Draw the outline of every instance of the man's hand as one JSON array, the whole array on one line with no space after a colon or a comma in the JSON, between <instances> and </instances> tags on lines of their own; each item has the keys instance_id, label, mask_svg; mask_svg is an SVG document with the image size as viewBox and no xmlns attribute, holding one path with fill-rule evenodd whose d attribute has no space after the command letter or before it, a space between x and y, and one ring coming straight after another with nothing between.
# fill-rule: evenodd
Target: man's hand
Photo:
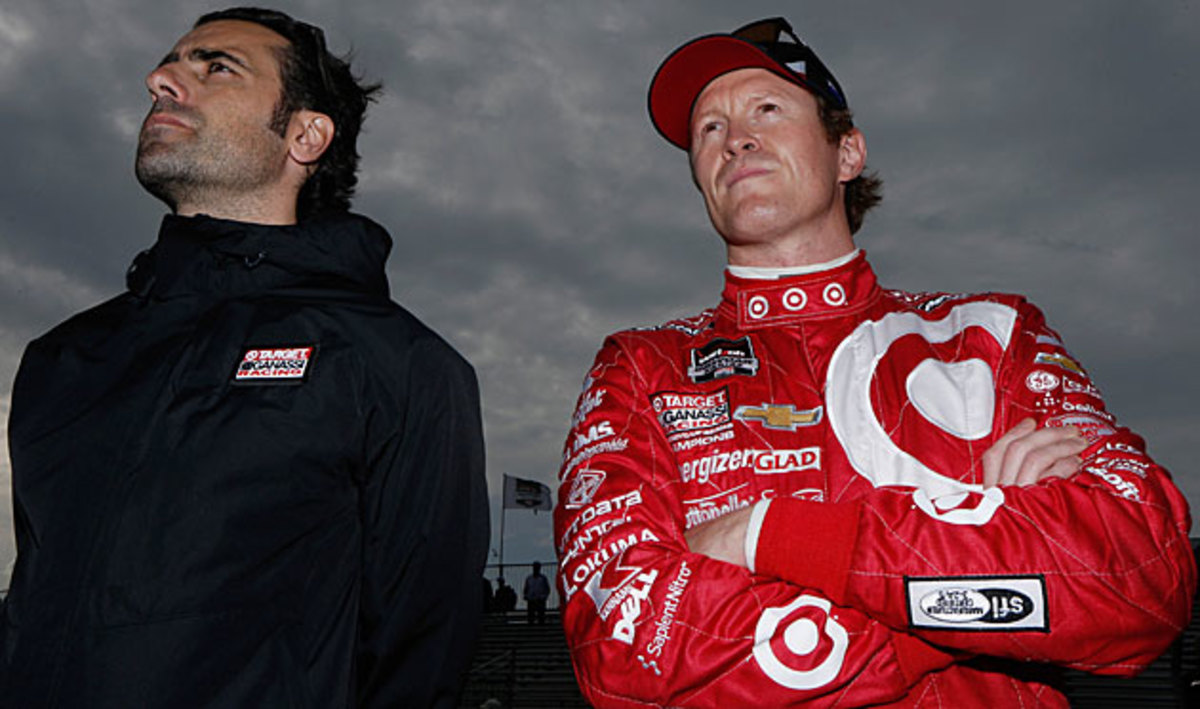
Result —
<instances>
[{"instance_id":1,"label":"man's hand","mask_svg":"<svg viewBox=\"0 0 1200 709\"><path fill-rule=\"evenodd\" d=\"M745 542L750 516L753 506L749 506L697 526L685 533L685 538L691 551L715 559L747 568L745 554Z\"/></svg>"},{"instance_id":2,"label":"man's hand","mask_svg":"<svg viewBox=\"0 0 1200 709\"><path fill-rule=\"evenodd\" d=\"M983 455L983 487L1014 485L1024 487L1052 477L1069 477L1078 471L1082 463L1079 454L1089 445L1075 427L1037 429L1035 421L1031 418L1021 421L997 440Z\"/></svg>"},{"instance_id":3,"label":"man's hand","mask_svg":"<svg viewBox=\"0 0 1200 709\"><path fill-rule=\"evenodd\" d=\"M1027 486L1051 477L1069 477L1078 471L1082 462L1079 455L1087 446L1086 441L1074 427L1037 429L1035 421L1031 418L1020 422L998 439L983 455L984 487L1005 486ZM684 535L691 551L746 568L745 541L752 506L696 526Z\"/></svg>"}]
</instances>

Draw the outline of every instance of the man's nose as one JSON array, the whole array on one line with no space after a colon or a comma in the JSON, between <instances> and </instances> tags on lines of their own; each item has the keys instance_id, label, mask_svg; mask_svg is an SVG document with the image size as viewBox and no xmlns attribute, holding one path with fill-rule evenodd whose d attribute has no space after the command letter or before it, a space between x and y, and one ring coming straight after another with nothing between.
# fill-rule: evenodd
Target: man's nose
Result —
<instances>
[{"instance_id":1,"label":"man's nose","mask_svg":"<svg viewBox=\"0 0 1200 709\"><path fill-rule=\"evenodd\" d=\"M758 150L760 146L757 137L745 127L734 124L730 126L726 139L725 150L732 157L744 152L753 152Z\"/></svg>"},{"instance_id":2,"label":"man's nose","mask_svg":"<svg viewBox=\"0 0 1200 709\"><path fill-rule=\"evenodd\" d=\"M146 84L155 102L165 97L170 98L178 103L186 100L187 92L186 85L178 73L178 67L174 64L164 64L149 73L146 79Z\"/></svg>"}]
</instances>

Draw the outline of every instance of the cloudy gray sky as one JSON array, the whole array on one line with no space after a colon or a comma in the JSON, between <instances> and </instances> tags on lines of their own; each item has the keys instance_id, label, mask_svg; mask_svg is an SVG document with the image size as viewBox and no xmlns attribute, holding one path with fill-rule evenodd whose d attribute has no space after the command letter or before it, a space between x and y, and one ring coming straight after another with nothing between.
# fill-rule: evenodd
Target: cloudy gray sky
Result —
<instances>
[{"instance_id":1,"label":"cloudy gray sky","mask_svg":"<svg viewBox=\"0 0 1200 709\"><path fill-rule=\"evenodd\" d=\"M885 178L886 201L858 235L886 286L917 290L1003 290L1024 292L1043 307L1124 422L1142 434L1197 507L1200 477L1187 446L1200 428L1196 275L1200 84L1200 3L1194 0L966 3L957 0L776 2L411 0L404 2L276 2L278 7L324 27L336 52L354 48L361 71L387 89L367 120L359 209L389 227L397 243L389 271L396 298L441 332L475 364L482 382L496 546L500 479L504 472L554 485L561 443L583 373L606 332L699 311L717 300L724 256L688 178L684 156L656 136L645 115L645 87L660 59L687 38L783 13L840 78L868 141L871 165ZM170 0L7 0L0 8L0 156L7 167L0 175L0 413L6 421L11 381L25 343L63 318L120 290L130 257L153 241L163 209L134 182L131 166L137 128L149 102L141 79L208 4ZM553 558L549 514L508 513L506 561ZM0 459L0 569L12 558L7 450Z\"/></svg>"}]
</instances>

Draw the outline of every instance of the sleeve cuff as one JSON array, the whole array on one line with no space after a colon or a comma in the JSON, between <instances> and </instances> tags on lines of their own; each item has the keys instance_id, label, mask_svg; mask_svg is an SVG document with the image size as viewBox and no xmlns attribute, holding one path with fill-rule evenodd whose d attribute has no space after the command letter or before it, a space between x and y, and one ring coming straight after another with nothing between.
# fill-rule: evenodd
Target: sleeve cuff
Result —
<instances>
[{"instance_id":1,"label":"sleeve cuff","mask_svg":"<svg viewBox=\"0 0 1200 709\"><path fill-rule=\"evenodd\" d=\"M756 573L756 551L764 518L771 501L770 499L761 499L753 507L746 532L744 553L748 568L752 573Z\"/></svg>"},{"instance_id":2,"label":"sleeve cuff","mask_svg":"<svg viewBox=\"0 0 1200 709\"><path fill-rule=\"evenodd\" d=\"M753 556L755 572L789 581L798 585L819 590L833 603L844 604L852 554L855 548L861 510L859 502L828 503L778 497L764 509ZM747 529L747 546L750 542L750 529Z\"/></svg>"}]
</instances>

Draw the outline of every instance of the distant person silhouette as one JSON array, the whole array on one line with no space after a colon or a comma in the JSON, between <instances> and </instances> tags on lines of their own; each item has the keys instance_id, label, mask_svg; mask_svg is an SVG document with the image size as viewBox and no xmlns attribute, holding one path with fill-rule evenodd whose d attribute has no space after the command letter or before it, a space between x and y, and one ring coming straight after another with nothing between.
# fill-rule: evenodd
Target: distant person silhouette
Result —
<instances>
[{"instance_id":1,"label":"distant person silhouette","mask_svg":"<svg viewBox=\"0 0 1200 709\"><path fill-rule=\"evenodd\" d=\"M529 624L533 624L535 620L539 624L544 624L547 600L551 591L547 578L540 573L541 563L535 561L532 565L532 572L524 581L523 594L527 607L527 619Z\"/></svg>"},{"instance_id":2,"label":"distant person silhouette","mask_svg":"<svg viewBox=\"0 0 1200 709\"><path fill-rule=\"evenodd\" d=\"M497 577L497 587L495 595L495 607L498 612L508 612L515 609L517 598L514 589L506 584L503 577Z\"/></svg>"}]
</instances>

